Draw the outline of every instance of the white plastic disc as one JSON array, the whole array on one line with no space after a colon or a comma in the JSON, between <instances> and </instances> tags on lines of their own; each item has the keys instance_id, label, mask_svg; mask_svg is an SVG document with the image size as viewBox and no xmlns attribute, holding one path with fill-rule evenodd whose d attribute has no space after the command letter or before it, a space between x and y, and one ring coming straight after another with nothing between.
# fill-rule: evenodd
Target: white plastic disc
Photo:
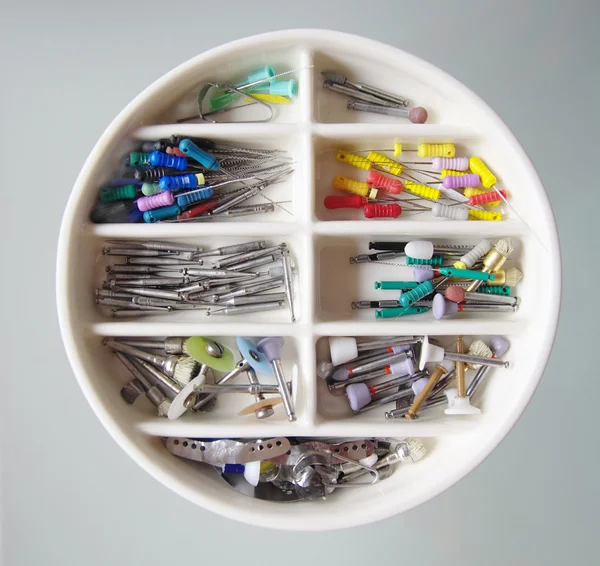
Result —
<instances>
[{"instance_id":1,"label":"white plastic disc","mask_svg":"<svg viewBox=\"0 0 600 566\"><path fill-rule=\"evenodd\" d=\"M466 415L477 414L482 413L480 409L471 405L468 397L455 397L453 404L445 410L445 414L454 415Z\"/></svg>"},{"instance_id":2,"label":"white plastic disc","mask_svg":"<svg viewBox=\"0 0 600 566\"><path fill-rule=\"evenodd\" d=\"M169 420L175 420L185 413L187 409L184 404L188 396L193 392L195 388L204 383L205 379L205 375L201 374L190 381L171 402L167 416Z\"/></svg>"}]
</instances>

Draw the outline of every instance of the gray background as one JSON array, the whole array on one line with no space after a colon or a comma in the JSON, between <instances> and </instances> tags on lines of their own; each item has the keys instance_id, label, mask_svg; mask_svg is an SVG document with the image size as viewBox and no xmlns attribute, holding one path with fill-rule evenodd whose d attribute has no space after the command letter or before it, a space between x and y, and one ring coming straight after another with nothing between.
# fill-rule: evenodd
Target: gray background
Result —
<instances>
[{"instance_id":1,"label":"gray background","mask_svg":"<svg viewBox=\"0 0 600 566\"><path fill-rule=\"evenodd\" d=\"M597 371L593 367L597 303L591 306L595 270L590 264L598 179L598 74L600 2L514 0L498 2L429 0L425 2L295 1L158 2L154 0L92 3L64 0L2 3L0 18L0 157L2 256L2 471L2 543L5 564L172 564L183 561L258 564L273 560L283 564L338 563L485 564L597 564L594 537L598 502L596 416ZM218 44L251 34L290 27L323 27L365 35L409 51L441 67L471 88L496 110L522 142L545 182L557 217L563 251L564 287L562 314L556 344L540 389L515 429L486 462L456 486L418 509L374 525L340 532L307 534L268 531L232 522L193 506L154 481L121 451L96 420L80 392L63 350L55 313L53 278L57 237L61 215L76 175L97 138L120 109L148 84L183 60Z\"/></svg>"}]
</instances>

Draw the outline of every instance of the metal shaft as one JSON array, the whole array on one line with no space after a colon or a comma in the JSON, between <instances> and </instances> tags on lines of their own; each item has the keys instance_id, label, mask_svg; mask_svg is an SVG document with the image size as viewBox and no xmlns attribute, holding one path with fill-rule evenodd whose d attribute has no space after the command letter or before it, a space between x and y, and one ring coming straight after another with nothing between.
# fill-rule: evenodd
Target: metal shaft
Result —
<instances>
[{"instance_id":1,"label":"metal shaft","mask_svg":"<svg viewBox=\"0 0 600 566\"><path fill-rule=\"evenodd\" d=\"M142 384L146 391L150 389L152 385L146 378L144 375L127 356L120 352L115 352L115 355L119 360L138 381Z\"/></svg>"},{"instance_id":2,"label":"metal shaft","mask_svg":"<svg viewBox=\"0 0 600 566\"><path fill-rule=\"evenodd\" d=\"M374 104L357 100L349 100L347 104L347 108L352 110L369 112L379 114L408 118L409 116L409 110L402 108L385 106L380 104L381 103Z\"/></svg>"},{"instance_id":3,"label":"metal shaft","mask_svg":"<svg viewBox=\"0 0 600 566\"><path fill-rule=\"evenodd\" d=\"M102 249L104 255L115 256L142 257L164 257L168 255L176 257L180 259L191 260L193 256L193 252L168 252L156 250L150 250L135 248L112 248L106 247Z\"/></svg>"},{"instance_id":4,"label":"metal shaft","mask_svg":"<svg viewBox=\"0 0 600 566\"><path fill-rule=\"evenodd\" d=\"M182 278L168 278L159 277L155 278L145 278L121 280L119 282L119 286L124 287L141 287L164 286L178 286L189 282Z\"/></svg>"},{"instance_id":5,"label":"metal shaft","mask_svg":"<svg viewBox=\"0 0 600 566\"><path fill-rule=\"evenodd\" d=\"M412 404L404 416L407 418L412 419L416 418L419 409L438 381L447 371L443 366L437 365L424 388L415 398Z\"/></svg>"},{"instance_id":6,"label":"metal shaft","mask_svg":"<svg viewBox=\"0 0 600 566\"><path fill-rule=\"evenodd\" d=\"M386 251L382 252L378 252L374 254L362 254L355 256L349 258L349 262L352 264L367 263L381 261L386 261L397 258L401 256L405 255L404 252L396 251Z\"/></svg>"},{"instance_id":7,"label":"metal shaft","mask_svg":"<svg viewBox=\"0 0 600 566\"><path fill-rule=\"evenodd\" d=\"M324 87L331 91L346 95L355 99L375 104L392 107L397 107L397 104L382 99L366 92L362 92L358 90L328 81L326 80L323 84Z\"/></svg>"},{"instance_id":8,"label":"metal shaft","mask_svg":"<svg viewBox=\"0 0 600 566\"><path fill-rule=\"evenodd\" d=\"M197 246L161 241L141 241L137 240L133 241L123 240L107 240L106 243L113 247L135 247L144 249L157 250L165 252L174 252L178 251L189 252L201 252L202 248Z\"/></svg>"},{"instance_id":9,"label":"metal shaft","mask_svg":"<svg viewBox=\"0 0 600 566\"><path fill-rule=\"evenodd\" d=\"M234 207L222 212L215 216L208 216L207 219L212 219L218 216L236 217L259 214L265 213L274 212L275 208L275 203L264 203L262 204L251 205Z\"/></svg>"},{"instance_id":10,"label":"metal shaft","mask_svg":"<svg viewBox=\"0 0 600 566\"><path fill-rule=\"evenodd\" d=\"M464 362L456 361L456 367L455 365L456 372L457 396L462 398L466 397L465 367ZM457 354L464 354L464 342L462 336L457 336L456 349Z\"/></svg>"},{"instance_id":11,"label":"metal shaft","mask_svg":"<svg viewBox=\"0 0 600 566\"><path fill-rule=\"evenodd\" d=\"M296 421L296 417L292 397L286 383L281 362L281 360L276 359L271 362L278 384L279 392L282 398L287 417L290 422Z\"/></svg>"},{"instance_id":12,"label":"metal shaft","mask_svg":"<svg viewBox=\"0 0 600 566\"><path fill-rule=\"evenodd\" d=\"M205 313L210 316L213 315L236 315L254 312L260 312L279 309L283 306L284 302L269 302L267 303L262 303L250 305L245 305L237 307L233 306L228 306L216 311L211 311L209 310Z\"/></svg>"},{"instance_id":13,"label":"metal shaft","mask_svg":"<svg viewBox=\"0 0 600 566\"><path fill-rule=\"evenodd\" d=\"M259 384L247 384L249 385L241 384L230 385L214 384L204 384L198 387L198 391L209 393L215 393L218 395L225 393L244 393L253 395L264 394L279 394L279 389L277 385L262 384L258 383Z\"/></svg>"},{"instance_id":14,"label":"metal shaft","mask_svg":"<svg viewBox=\"0 0 600 566\"><path fill-rule=\"evenodd\" d=\"M104 340L105 345L115 350L153 364L153 365L162 369L168 377L172 377L178 360L175 356L170 356L166 357L151 353L142 350L117 341L109 339Z\"/></svg>"},{"instance_id":15,"label":"metal shaft","mask_svg":"<svg viewBox=\"0 0 600 566\"><path fill-rule=\"evenodd\" d=\"M208 310L213 305L208 303L177 303L171 306L171 310Z\"/></svg>"},{"instance_id":16,"label":"metal shaft","mask_svg":"<svg viewBox=\"0 0 600 566\"><path fill-rule=\"evenodd\" d=\"M483 366L478 369L476 374L471 382L467 388L466 393L469 398L473 396L479 387L484 377L488 374L490 370L490 366Z\"/></svg>"},{"instance_id":17,"label":"metal shaft","mask_svg":"<svg viewBox=\"0 0 600 566\"><path fill-rule=\"evenodd\" d=\"M219 298L213 302L218 302L236 297L248 295L258 294L281 286L284 278L278 277L259 282L250 284L238 289L222 295L215 295Z\"/></svg>"},{"instance_id":18,"label":"metal shaft","mask_svg":"<svg viewBox=\"0 0 600 566\"><path fill-rule=\"evenodd\" d=\"M240 203L250 199L257 194L264 188L268 185L266 183L250 188L245 192L230 199L224 202L213 210L211 214L216 215Z\"/></svg>"},{"instance_id":19,"label":"metal shaft","mask_svg":"<svg viewBox=\"0 0 600 566\"><path fill-rule=\"evenodd\" d=\"M221 247L214 250L211 250L197 254L196 257L218 256L238 254L262 249L266 247L266 241L258 240L245 243Z\"/></svg>"},{"instance_id":20,"label":"metal shaft","mask_svg":"<svg viewBox=\"0 0 600 566\"><path fill-rule=\"evenodd\" d=\"M473 301L481 303L500 304L504 304L513 306L517 304L517 298L508 296L497 295L482 293L477 293L465 292L465 299L468 301Z\"/></svg>"},{"instance_id":21,"label":"metal shaft","mask_svg":"<svg viewBox=\"0 0 600 566\"><path fill-rule=\"evenodd\" d=\"M229 268L235 272L240 272L264 265L272 263L278 258L278 255L274 254L270 255L266 255L233 265Z\"/></svg>"},{"instance_id":22,"label":"metal shaft","mask_svg":"<svg viewBox=\"0 0 600 566\"><path fill-rule=\"evenodd\" d=\"M265 248L261 248L260 250L247 252L239 254L220 260L215 261L214 264L220 268L230 267L237 264L260 257L267 255L270 255L281 250L281 245Z\"/></svg>"},{"instance_id":23,"label":"metal shaft","mask_svg":"<svg viewBox=\"0 0 600 566\"><path fill-rule=\"evenodd\" d=\"M256 408L254 412L257 419L261 419L268 418L274 414L274 410L273 406L268 404L262 403L266 399L262 393L256 393L255 396L255 402L260 404L260 408ZM255 385L259 384L259 381L255 371L252 367L248 367L246 373L248 380L250 384Z\"/></svg>"},{"instance_id":24,"label":"metal shaft","mask_svg":"<svg viewBox=\"0 0 600 566\"><path fill-rule=\"evenodd\" d=\"M170 311L170 308L165 306L152 306L135 304L129 299L98 298L96 301L97 304L108 306L116 306L125 309L138 310L155 311L166 312Z\"/></svg>"},{"instance_id":25,"label":"metal shaft","mask_svg":"<svg viewBox=\"0 0 600 566\"><path fill-rule=\"evenodd\" d=\"M201 266L203 262L200 260L192 261L194 260L187 261L177 258L153 257L148 258L144 257L132 257L127 259L127 264L134 265L171 265L194 266Z\"/></svg>"},{"instance_id":26,"label":"metal shaft","mask_svg":"<svg viewBox=\"0 0 600 566\"><path fill-rule=\"evenodd\" d=\"M350 378L344 381L334 381L328 385L328 389L331 391L342 389L354 383L360 383L388 375L388 367L386 367L363 374L356 376Z\"/></svg>"},{"instance_id":27,"label":"metal shaft","mask_svg":"<svg viewBox=\"0 0 600 566\"><path fill-rule=\"evenodd\" d=\"M136 265L116 264L107 267L107 272L114 274L135 273L152 273L158 271L164 268L157 266L142 266Z\"/></svg>"},{"instance_id":28,"label":"metal shaft","mask_svg":"<svg viewBox=\"0 0 600 566\"><path fill-rule=\"evenodd\" d=\"M141 384L148 400L157 408L162 405L166 398L166 396L160 388L152 384L134 363L133 361L123 354L119 352L115 352L117 357L130 372Z\"/></svg>"},{"instance_id":29,"label":"metal shaft","mask_svg":"<svg viewBox=\"0 0 600 566\"><path fill-rule=\"evenodd\" d=\"M157 315L155 311L142 310L138 311L139 310L123 309L110 309L110 316L114 318L126 318L137 317L152 316Z\"/></svg>"},{"instance_id":30,"label":"metal shaft","mask_svg":"<svg viewBox=\"0 0 600 566\"><path fill-rule=\"evenodd\" d=\"M476 311L493 312L515 312L517 309L517 305L499 304L472 304L466 303L461 306L461 310L467 312L471 311L476 312Z\"/></svg>"},{"instance_id":31,"label":"metal shaft","mask_svg":"<svg viewBox=\"0 0 600 566\"><path fill-rule=\"evenodd\" d=\"M449 352L445 352L444 359L457 362L462 362L476 364L480 364L486 366L500 367L507 368L509 367L509 363L510 362L492 358L481 357L464 354L453 353Z\"/></svg>"},{"instance_id":32,"label":"metal shaft","mask_svg":"<svg viewBox=\"0 0 600 566\"><path fill-rule=\"evenodd\" d=\"M289 252L286 248L282 253L282 261L284 281L285 291L286 292L288 305L290 310L291 322L296 322L294 307L293 292L292 277L290 260L289 256Z\"/></svg>"},{"instance_id":33,"label":"metal shaft","mask_svg":"<svg viewBox=\"0 0 600 566\"><path fill-rule=\"evenodd\" d=\"M407 107L410 103L408 99L393 94L378 88L362 83L345 80L345 83L364 93L371 94L371 95L397 105Z\"/></svg>"},{"instance_id":34,"label":"metal shaft","mask_svg":"<svg viewBox=\"0 0 600 566\"><path fill-rule=\"evenodd\" d=\"M396 377L384 382L379 383L376 385L371 387L371 392L376 395L381 393L389 389L403 385L413 382L427 375L423 372L417 372L416 374Z\"/></svg>"},{"instance_id":35,"label":"metal shaft","mask_svg":"<svg viewBox=\"0 0 600 566\"><path fill-rule=\"evenodd\" d=\"M120 342L139 348L159 349L163 350L168 354L183 354L183 348L186 338L182 337L168 337L164 340L136 339L119 340Z\"/></svg>"},{"instance_id":36,"label":"metal shaft","mask_svg":"<svg viewBox=\"0 0 600 566\"><path fill-rule=\"evenodd\" d=\"M378 369L389 365L396 362L405 360L408 357L406 353L397 354L385 356L379 359L374 361L361 364L353 367L348 370L350 376L352 376L363 373L366 373L372 370Z\"/></svg>"},{"instance_id":37,"label":"metal shaft","mask_svg":"<svg viewBox=\"0 0 600 566\"><path fill-rule=\"evenodd\" d=\"M446 373L437 383L433 389L431 393L430 397L434 397L443 392L450 384L455 378L456 374L456 369L454 368Z\"/></svg>"},{"instance_id":38,"label":"metal shaft","mask_svg":"<svg viewBox=\"0 0 600 566\"><path fill-rule=\"evenodd\" d=\"M390 395L381 398L371 402L367 405L361 408L357 413L358 414L371 410L398 400L399 399L415 395L411 387L408 387Z\"/></svg>"},{"instance_id":39,"label":"metal shaft","mask_svg":"<svg viewBox=\"0 0 600 566\"><path fill-rule=\"evenodd\" d=\"M168 291L156 289L141 288L133 287L125 289L121 287L115 286L112 290L119 291L126 291L129 293L137 295L157 298L161 298L170 300L181 301L183 300L182 296L178 293L174 291Z\"/></svg>"},{"instance_id":40,"label":"metal shaft","mask_svg":"<svg viewBox=\"0 0 600 566\"><path fill-rule=\"evenodd\" d=\"M447 400L444 395L443 397L434 397L426 401L422 404L421 409L427 409L447 404ZM385 413L385 418L388 419L405 417L409 410L409 408L403 408L401 409L396 409L389 411Z\"/></svg>"},{"instance_id":41,"label":"metal shaft","mask_svg":"<svg viewBox=\"0 0 600 566\"><path fill-rule=\"evenodd\" d=\"M101 298L99 297L106 298L119 298L130 299L134 298L134 295L127 293L122 293L109 290L101 289L96 289L96 294L95 292L96 297Z\"/></svg>"},{"instance_id":42,"label":"metal shaft","mask_svg":"<svg viewBox=\"0 0 600 566\"><path fill-rule=\"evenodd\" d=\"M224 376L218 381L217 385L225 385L250 367L246 360L241 360L231 372ZM210 393L197 402L191 409L193 411L197 411L201 409L210 402L216 397L216 393Z\"/></svg>"},{"instance_id":43,"label":"metal shaft","mask_svg":"<svg viewBox=\"0 0 600 566\"><path fill-rule=\"evenodd\" d=\"M393 308L397 308L401 306L399 300L388 300L368 301L364 300L362 301L355 301L351 303L351 308L354 309Z\"/></svg>"},{"instance_id":44,"label":"metal shaft","mask_svg":"<svg viewBox=\"0 0 600 566\"><path fill-rule=\"evenodd\" d=\"M390 347L404 345L410 345L418 343L420 339L412 337L408 338L395 338L385 339L385 338L373 340L357 343L357 349L359 353L371 350L382 347Z\"/></svg>"},{"instance_id":45,"label":"metal shaft","mask_svg":"<svg viewBox=\"0 0 600 566\"><path fill-rule=\"evenodd\" d=\"M223 302L218 303L223 304L234 306L240 306L250 304L257 304L274 301L279 302L284 302L286 299L286 293L273 293L269 294L260 294L247 296L235 297Z\"/></svg>"},{"instance_id":46,"label":"metal shaft","mask_svg":"<svg viewBox=\"0 0 600 566\"><path fill-rule=\"evenodd\" d=\"M387 346L385 347L381 347L366 351L362 353L359 352L359 356L355 359L343 364L336 366L336 369L341 367L348 368L348 369L355 365L369 362L382 359L389 355L389 350Z\"/></svg>"},{"instance_id":47,"label":"metal shaft","mask_svg":"<svg viewBox=\"0 0 600 566\"><path fill-rule=\"evenodd\" d=\"M336 381L329 385L329 390L335 390L345 388L345 387L354 383L360 383L383 377L390 374L390 366L385 366L385 367L363 374L351 377L345 381ZM400 376L394 378L407 381L411 381L413 376L408 375Z\"/></svg>"},{"instance_id":48,"label":"metal shaft","mask_svg":"<svg viewBox=\"0 0 600 566\"><path fill-rule=\"evenodd\" d=\"M144 370L148 376L152 378L159 387L167 394L169 394L174 397L180 392L182 388L149 363L138 358L133 358L132 361L137 367Z\"/></svg>"}]
</instances>

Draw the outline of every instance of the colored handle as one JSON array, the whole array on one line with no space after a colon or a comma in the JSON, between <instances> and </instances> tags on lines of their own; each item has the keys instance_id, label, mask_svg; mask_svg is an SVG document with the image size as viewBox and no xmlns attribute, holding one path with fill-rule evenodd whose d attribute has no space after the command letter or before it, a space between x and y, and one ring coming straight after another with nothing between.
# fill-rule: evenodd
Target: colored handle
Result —
<instances>
[{"instance_id":1,"label":"colored handle","mask_svg":"<svg viewBox=\"0 0 600 566\"><path fill-rule=\"evenodd\" d=\"M185 219L194 218L203 214L209 212L215 208L220 202L216 199L211 199L213 200L208 200L197 205L179 215L177 219Z\"/></svg>"},{"instance_id":2,"label":"colored handle","mask_svg":"<svg viewBox=\"0 0 600 566\"><path fill-rule=\"evenodd\" d=\"M192 188L196 188L198 185L198 177L194 174L184 174L186 175L169 176L165 176L160 179L159 184L161 190L165 191L177 189Z\"/></svg>"},{"instance_id":3,"label":"colored handle","mask_svg":"<svg viewBox=\"0 0 600 566\"><path fill-rule=\"evenodd\" d=\"M137 185L129 184L118 187L104 187L99 190L99 197L100 201L105 203L114 201L132 199L137 196Z\"/></svg>"},{"instance_id":4,"label":"colored handle","mask_svg":"<svg viewBox=\"0 0 600 566\"><path fill-rule=\"evenodd\" d=\"M244 101L252 103L256 100L259 100L268 104L290 104L291 100L285 96L272 94L259 93L253 92L252 97L248 96L244 96Z\"/></svg>"},{"instance_id":5,"label":"colored handle","mask_svg":"<svg viewBox=\"0 0 600 566\"><path fill-rule=\"evenodd\" d=\"M396 179L390 178L375 170L371 170L367 177L367 183L371 186L375 187L389 194L397 194L401 193L404 187L401 181Z\"/></svg>"},{"instance_id":6,"label":"colored handle","mask_svg":"<svg viewBox=\"0 0 600 566\"><path fill-rule=\"evenodd\" d=\"M463 195L469 199L474 196L482 194L487 194L488 190L477 188L468 187L463 190ZM496 196L497 200L491 202L485 203L491 207L495 207L499 206L501 200L499 196Z\"/></svg>"},{"instance_id":7,"label":"colored handle","mask_svg":"<svg viewBox=\"0 0 600 566\"><path fill-rule=\"evenodd\" d=\"M372 163L365 157L343 151L338 151L336 154L336 159L341 162L354 166L361 169L369 171L372 167Z\"/></svg>"},{"instance_id":8,"label":"colored handle","mask_svg":"<svg viewBox=\"0 0 600 566\"><path fill-rule=\"evenodd\" d=\"M484 256L491 250L492 246L491 242L486 239L482 239L477 245L464 255L460 259L459 261L454 263L454 267L458 269L467 269L472 267L478 260Z\"/></svg>"},{"instance_id":9,"label":"colored handle","mask_svg":"<svg viewBox=\"0 0 600 566\"><path fill-rule=\"evenodd\" d=\"M167 147L165 150L166 153L170 155L174 155L180 157L185 157L187 156L176 147Z\"/></svg>"},{"instance_id":10,"label":"colored handle","mask_svg":"<svg viewBox=\"0 0 600 566\"><path fill-rule=\"evenodd\" d=\"M426 185L414 183L414 182L407 180L404 185L406 190L413 194L415 194L424 198L432 200L437 200L440 198L441 192L440 190Z\"/></svg>"},{"instance_id":11,"label":"colored handle","mask_svg":"<svg viewBox=\"0 0 600 566\"><path fill-rule=\"evenodd\" d=\"M440 144L432 144L424 143L418 145L417 152L420 157L446 157L450 158L455 156L455 145L450 143Z\"/></svg>"},{"instance_id":12,"label":"colored handle","mask_svg":"<svg viewBox=\"0 0 600 566\"><path fill-rule=\"evenodd\" d=\"M448 218L454 220L468 220L469 216L469 211L467 208L460 206L454 206L444 205L440 203L434 203L432 207L432 215L435 217L439 217Z\"/></svg>"},{"instance_id":13,"label":"colored handle","mask_svg":"<svg viewBox=\"0 0 600 566\"><path fill-rule=\"evenodd\" d=\"M413 305L417 301L426 296L430 294L434 291L432 281L425 281L413 289L405 293L400 296L400 302L403 307L409 307Z\"/></svg>"},{"instance_id":14,"label":"colored handle","mask_svg":"<svg viewBox=\"0 0 600 566\"><path fill-rule=\"evenodd\" d=\"M481 286L476 289L476 292L481 293L494 295L511 296L511 290L510 286L506 285L499 286L493 285L484 285L486 286Z\"/></svg>"},{"instance_id":15,"label":"colored handle","mask_svg":"<svg viewBox=\"0 0 600 566\"><path fill-rule=\"evenodd\" d=\"M413 289L417 287L419 283L415 281L375 281L375 289L390 290L396 290Z\"/></svg>"},{"instance_id":16,"label":"colored handle","mask_svg":"<svg viewBox=\"0 0 600 566\"><path fill-rule=\"evenodd\" d=\"M201 164L204 168L215 171L220 169L219 161L210 153L198 147L195 143L188 139L183 139L179 144L179 149L189 157Z\"/></svg>"},{"instance_id":17,"label":"colored handle","mask_svg":"<svg viewBox=\"0 0 600 566\"><path fill-rule=\"evenodd\" d=\"M161 191L160 187L158 183L143 183L141 187L141 191L143 195L147 196L151 196L160 193Z\"/></svg>"},{"instance_id":18,"label":"colored handle","mask_svg":"<svg viewBox=\"0 0 600 566\"><path fill-rule=\"evenodd\" d=\"M402 307L377 310L375 312L375 319L388 318L392 318L409 315L416 314L421 314L429 311L431 307L419 306L414 306L406 308L400 308Z\"/></svg>"},{"instance_id":19,"label":"colored handle","mask_svg":"<svg viewBox=\"0 0 600 566\"><path fill-rule=\"evenodd\" d=\"M400 216L402 211L401 206L395 203L389 204L375 204L371 203L364 206L364 216L367 218L396 218Z\"/></svg>"},{"instance_id":20,"label":"colored handle","mask_svg":"<svg viewBox=\"0 0 600 566\"><path fill-rule=\"evenodd\" d=\"M235 97L240 96L239 94L230 92L226 92L215 96L210 99L209 104L212 111L218 111L224 108L233 102Z\"/></svg>"},{"instance_id":21,"label":"colored handle","mask_svg":"<svg viewBox=\"0 0 600 566\"><path fill-rule=\"evenodd\" d=\"M406 257L407 265L433 265L438 266L442 265L443 261L443 256L437 255L432 257L429 259L421 259L413 258L408 256Z\"/></svg>"},{"instance_id":22,"label":"colored handle","mask_svg":"<svg viewBox=\"0 0 600 566\"><path fill-rule=\"evenodd\" d=\"M367 156L367 159L372 163L376 165L381 169L391 174L396 175L400 175L402 171L402 166L397 162L380 153L371 151Z\"/></svg>"},{"instance_id":23,"label":"colored handle","mask_svg":"<svg viewBox=\"0 0 600 566\"><path fill-rule=\"evenodd\" d=\"M475 174L466 174L455 176L449 175L445 176L442 180L442 184L444 188L451 189L461 188L468 187L478 187L480 184L480 177Z\"/></svg>"},{"instance_id":24,"label":"colored handle","mask_svg":"<svg viewBox=\"0 0 600 566\"><path fill-rule=\"evenodd\" d=\"M466 171L469 167L469 159L466 157L456 157L452 158L438 157L434 157L432 161L432 165L435 171L443 171L444 169L460 171Z\"/></svg>"},{"instance_id":25,"label":"colored handle","mask_svg":"<svg viewBox=\"0 0 600 566\"><path fill-rule=\"evenodd\" d=\"M356 209L361 208L368 203L368 199L364 197L356 195L357 196L350 196L346 197L342 196L329 196L325 197L324 202L325 207L330 210L344 208L354 208Z\"/></svg>"},{"instance_id":26,"label":"colored handle","mask_svg":"<svg viewBox=\"0 0 600 566\"><path fill-rule=\"evenodd\" d=\"M139 167L151 165L150 154L145 152L133 152L129 154L129 164L133 167Z\"/></svg>"},{"instance_id":27,"label":"colored handle","mask_svg":"<svg viewBox=\"0 0 600 566\"><path fill-rule=\"evenodd\" d=\"M134 206L132 207L130 203L125 201L118 201L120 202L98 203L93 209L90 216L93 223L118 223L137 222L138 218L131 212L139 213L138 209Z\"/></svg>"},{"instance_id":28,"label":"colored handle","mask_svg":"<svg viewBox=\"0 0 600 566\"><path fill-rule=\"evenodd\" d=\"M408 242L400 242L378 241L369 242L369 250L394 251L403 252Z\"/></svg>"},{"instance_id":29,"label":"colored handle","mask_svg":"<svg viewBox=\"0 0 600 566\"><path fill-rule=\"evenodd\" d=\"M487 273L479 271L464 269L458 269L450 267L440 267L438 269L439 273L445 276L452 277L471 279L482 281L494 280L495 276L493 273Z\"/></svg>"},{"instance_id":30,"label":"colored handle","mask_svg":"<svg viewBox=\"0 0 600 566\"><path fill-rule=\"evenodd\" d=\"M333 188L344 191L349 192L362 197L367 197L372 190L367 183L360 181L355 180L342 176L337 176L333 178L332 184Z\"/></svg>"},{"instance_id":31,"label":"colored handle","mask_svg":"<svg viewBox=\"0 0 600 566\"><path fill-rule=\"evenodd\" d=\"M165 191L152 196L140 197L136 202L137 207L141 211L146 211L174 204L175 200L172 191Z\"/></svg>"},{"instance_id":32,"label":"colored handle","mask_svg":"<svg viewBox=\"0 0 600 566\"><path fill-rule=\"evenodd\" d=\"M269 66L265 66L252 72L248 76L248 80L246 84L250 84L255 82L264 80L269 79L275 75L273 68ZM243 86L244 83L236 85L237 86Z\"/></svg>"},{"instance_id":33,"label":"colored handle","mask_svg":"<svg viewBox=\"0 0 600 566\"><path fill-rule=\"evenodd\" d=\"M268 84L259 85L256 89L252 88L248 90L253 94L260 93L287 97L291 98L297 96L297 81L293 79L280 81L275 80Z\"/></svg>"},{"instance_id":34,"label":"colored handle","mask_svg":"<svg viewBox=\"0 0 600 566\"><path fill-rule=\"evenodd\" d=\"M181 214L181 209L178 205L174 204L173 205L146 211L143 216L145 223L153 223L165 219L177 216L177 215Z\"/></svg>"},{"instance_id":35,"label":"colored handle","mask_svg":"<svg viewBox=\"0 0 600 566\"><path fill-rule=\"evenodd\" d=\"M490 188L497 183L497 179L490 170L485 164L482 159L476 156L472 156L469 161L469 165L472 172L480 176L482 185L486 188Z\"/></svg>"},{"instance_id":36,"label":"colored handle","mask_svg":"<svg viewBox=\"0 0 600 566\"><path fill-rule=\"evenodd\" d=\"M466 174L463 171L447 169L443 169L440 173L440 178L442 179L447 176L458 176Z\"/></svg>"},{"instance_id":37,"label":"colored handle","mask_svg":"<svg viewBox=\"0 0 600 566\"><path fill-rule=\"evenodd\" d=\"M165 153L158 151L154 151L149 155L150 163L154 166L165 166L173 168L179 170L183 171L187 169L188 163L187 158L183 157L179 157L174 155L169 155Z\"/></svg>"},{"instance_id":38,"label":"colored handle","mask_svg":"<svg viewBox=\"0 0 600 566\"><path fill-rule=\"evenodd\" d=\"M188 194L177 198L177 205L183 208L188 205L199 201L207 199L213 196L214 192L213 188L206 188L193 193Z\"/></svg>"},{"instance_id":39,"label":"colored handle","mask_svg":"<svg viewBox=\"0 0 600 566\"><path fill-rule=\"evenodd\" d=\"M469 219L477 220L492 221L498 221L502 220L502 212L498 211L499 212L494 212L486 210L469 209L468 214Z\"/></svg>"},{"instance_id":40,"label":"colored handle","mask_svg":"<svg viewBox=\"0 0 600 566\"><path fill-rule=\"evenodd\" d=\"M469 197L469 201L471 205L475 205L486 204L500 201L500 197L496 191L486 192L475 195ZM502 188L499 192L502 196L502 197L506 198L506 191Z\"/></svg>"}]
</instances>

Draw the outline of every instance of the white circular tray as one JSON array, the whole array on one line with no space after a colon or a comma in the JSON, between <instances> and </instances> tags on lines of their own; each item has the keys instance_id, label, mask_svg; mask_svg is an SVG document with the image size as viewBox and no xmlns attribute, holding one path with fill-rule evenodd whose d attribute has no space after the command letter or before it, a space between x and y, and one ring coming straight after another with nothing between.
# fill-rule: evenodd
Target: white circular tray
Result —
<instances>
[{"instance_id":1,"label":"white circular tray","mask_svg":"<svg viewBox=\"0 0 600 566\"><path fill-rule=\"evenodd\" d=\"M318 530L348 527L379 520L423 503L464 477L492 451L512 427L531 398L546 365L555 334L560 304L561 270L557 232L546 193L528 157L510 131L487 105L453 78L420 59L376 41L324 30L294 30L255 36L218 47L188 61L155 82L128 105L106 130L84 165L67 206L60 235L57 266L57 304L63 340L75 374L93 410L115 440L144 469L169 488L198 505L234 519L272 528ZM102 244L108 238L174 239L214 247L256 238L288 242L297 268L298 323L292 324L285 311L220 318L189 312L131 320L109 320L94 306L93 293L103 276ZM280 210L272 214L238 219L234 222L145 225L92 224L88 217L99 187L109 179L121 156L133 147L132 140L153 140L173 134L237 141L242 145L288 149L296 160L292 178L271 189L270 198L290 201L293 217ZM505 335L510 341L510 369L495 372L486 383L479 404L483 412L479 417L451 418L438 411L415 422L385 422L380 410L353 417L320 390L324 383L316 377L316 361L329 335L367 336L422 334L440 337L458 335ZM104 336L210 335L232 344L235 336L283 335L287 339L284 365L288 376L298 369L297 422L288 423L282 411L265 422L232 416L242 400L232 395L206 416L186 416L174 422L159 418L148 402L127 407L118 394L126 375L101 341ZM337 491L324 502L281 504L248 498L232 490L208 467L175 458L162 447L160 436L215 437L267 437L280 435L334 437L422 437L430 452L419 464L400 466L394 475L377 486ZM334 174L354 175L334 159L332 148L388 148L397 136L409 147L421 142L456 142L458 155L480 155L510 193L513 206L544 242L543 248L517 217L498 222L455 222L418 215L404 220L365 220L343 211L327 211L322 204ZM468 314L439 322L426 315L375 322L372 311L351 311L350 300L373 298L373 281L398 273L392 265L372 269L349 265L347 256L366 252L369 239L429 238L441 242L476 243L482 236L494 239L508 235L516 242L515 263L526 275L517 290L523 304L517 313ZM175 124L176 119L194 112L197 88L207 80L229 81L267 63L278 72L298 68L299 95L292 105L279 108L272 122L251 124ZM321 88L320 71L335 70L361 81L404 95L430 111L428 124L415 125L403 120L347 111L344 98Z\"/></svg>"}]
</instances>

